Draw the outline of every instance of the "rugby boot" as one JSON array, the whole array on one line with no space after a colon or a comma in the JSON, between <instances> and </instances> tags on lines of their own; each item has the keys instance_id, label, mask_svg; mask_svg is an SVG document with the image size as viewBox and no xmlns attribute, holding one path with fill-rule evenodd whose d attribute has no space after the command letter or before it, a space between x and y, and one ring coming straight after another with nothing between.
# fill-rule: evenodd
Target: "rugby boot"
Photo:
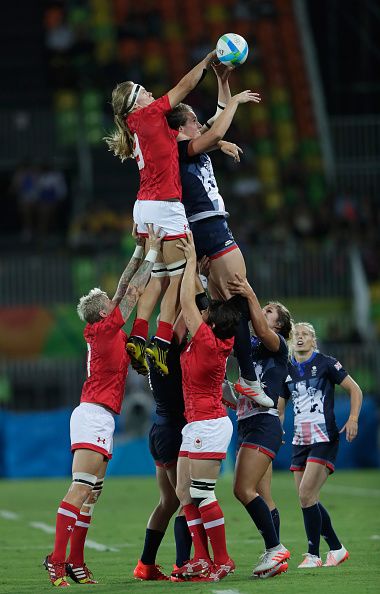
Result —
<instances>
[{"instance_id":1,"label":"rugby boot","mask_svg":"<svg viewBox=\"0 0 380 594\"><path fill-rule=\"evenodd\" d=\"M149 372L149 367L146 358L146 348L145 341L139 337L131 336L128 340L126 345L126 349L130 357L131 361L132 368L142 375L146 376Z\"/></svg>"},{"instance_id":2,"label":"rugby boot","mask_svg":"<svg viewBox=\"0 0 380 594\"><path fill-rule=\"evenodd\" d=\"M137 565L134 570L133 574L135 578L144 581L168 581L170 580L169 576L165 575L162 570L161 566L154 564L144 564L140 559Z\"/></svg>"},{"instance_id":3,"label":"rugby boot","mask_svg":"<svg viewBox=\"0 0 380 594\"><path fill-rule=\"evenodd\" d=\"M212 563L210 559L193 559L184 564L182 567L176 569L175 572L173 569L172 575L176 577L190 577L203 575L209 572L212 567Z\"/></svg>"},{"instance_id":4,"label":"rugby boot","mask_svg":"<svg viewBox=\"0 0 380 594\"><path fill-rule=\"evenodd\" d=\"M224 578L228 575L233 573L235 569L235 565L234 561L229 557L226 562L222 564L213 564L211 569L207 577L208 577L210 581L215 581L215 582L219 581Z\"/></svg>"},{"instance_id":5,"label":"rugby boot","mask_svg":"<svg viewBox=\"0 0 380 594\"><path fill-rule=\"evenodd\" d=\"M167 359L167 355L170 344L155 337L154 337L146 348L146 354L150 362L158 373L162 375L168 375Z\"/></svg>"},{"instance_id":6,"label":"rugby boot","mask_svg":"<svg viewBox=\"0 0 380 594\"><path fill-rule=\"evenodd\" d=\"M264 579L274 577L281 574L282 573L286 573L288 569L288 563L287 561L283 561L279 563L276 566L269 570L260 573L254 574L253 575L254 578Z\"/></svg>"},{"instance_id":7,"label":"rugby boot","mask_svg":"<svg viewBox=\"0 0 380 594\"><path fill-rule=\"evenodd\" d=\"M325 567L337 566L345 561L349 558L349 554L348 552L343 545L340 549L336 550L332 550L328 551L326 559L326 562L322 565Z\"/></svg>"},{"instance_id":8,"label":"rugby boot","mask_svg":"<svg viewBox=\"0 0 380 594\"><path fill-rule=\"evenodd\" d=\"M67 575L75 582L79 584L96 584L99 582L94 579L93 574L84 562L83 565L76 565L70 562L66 562L66 567Z\"/></svg>"},{"instance_id":9,"label":"rugby boot","mask_svg":"<svg viewBox=\"0 0 380 594\"><path fill-rule=\"evenodd\" d=\"M304 555L304 559L298 566L298 568L311 568L322 567L322 561L320 557L307 553L305 554Z\"/></svg>"},{"instance_id":10,"label":"rugby boot","mask_svg":"<svg viewBox=\"0 0 380 594\"><path fill-rule=\"evenodd\" d=\"M230 382L225 378L222 385L222 403L226 406L236 411L238 399L235 394L233 388L233 384Z\"/></svg>"},{"instance_id":11,"label":"rugby boot","mask_svg":"<svg viewBox=\"0 0 380 594\"><path fill-rule=\"evenodd\" d=\"M43 565L49 573L49 577L51 582L53 586L58 587L70 587L70 585L65 578L67 577L66 570L66 565L64 562L58 563L53 563L51 559L51 554L47 555L43 563Z\"/></svg>"},{"instance_id":12,"label":"rugby boot","mask_svg":"<svg viewBox=\"0 0 380 594\"><path fill-rule=\"evenodd\" d=\"M244 378L240 377L238 382L234 384L234 388L237 393L251 400L256 404L267 408L274 407L274 402L264 391L264 384L257 380L256 381L246 380Z\"/></svg>"},{"instance_id":13,"label":"rugby boot","mask_svg":"<svg viewBox=\"0 0 380 594\"><path fill-rule=\"evenodd\" d=\"M280 544L272 549L265 551L264 554L260 557L260 561L257 566L253 570L253 577L265 577L265 575L261 575L268 572L278 566L281 562L285 561L290 558L290 553L284 546Z\"/></svg>"}]
</instances>

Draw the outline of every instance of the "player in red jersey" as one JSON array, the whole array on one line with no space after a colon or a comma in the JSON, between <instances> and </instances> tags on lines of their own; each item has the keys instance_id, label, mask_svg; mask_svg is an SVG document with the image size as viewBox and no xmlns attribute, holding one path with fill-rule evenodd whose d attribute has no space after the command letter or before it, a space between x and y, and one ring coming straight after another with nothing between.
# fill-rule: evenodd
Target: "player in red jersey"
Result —
<instances>
[{"instance_id":1,"label":"player in red jersey","mask_svg":"<svg viewBox=\"0 0 380 594\"><path fill-rule=\"evenodd\" d=\"M232 435L232 424L222 403L222 385L225 373L227 359L232 350L235 330L241 316L234 307L223 301L212 301L206 311L200 313L196 304L195 296L196 254L192 235L189 231L186 239L181 239L179 245L186 258L186 266L180 293L182 312L186 326L193 338L181 354L181 362L185 408L185 416L187 423L182 431L182 442L177 469L177 495L183 507L194 544L194 558L176 571L177 579L198 576L207 581L218 581L234 570L235 566L227 551L223 513L215 496L215 486L220 470L221 462L226 456L226 452ZM213 552L213 561L211 561L207 542L209 538Z\"/></svg>"},{"instance_id":2,"label":"player in red jersey","mask_svg":"<svg viewBox=\"0 0 380 594\"><path fill-rule=\"evenodd\" d=\"M173 240L184 237L188 226L184 208L181 202L182 194L179 172L178 151L176 140L177 132L170 129L165 116L175 106L183 100L192 89L199 83L217 53L210 53L186 75L165 95L155 100L150 92L140 85L131 81L122 82L115 87L112 94L112 103L116 131L105 139L109 147L122 161L128 158L134 158L139 168L140 176L140 186L133 214L139 234L145 234L145 223L149 222L161 227L166 234L162 248L163 266L161 262L154 272L168 275L169 283L161 304L160 319L155 337L148 347L147 353L158 370L167 375L166 354L173 336L173 323L176 317L180 284L185 264L183 256ZM145 344L148 334L148 320L139 309L127 347L133 366L148 371L145 355Z\"/></svg>"},{"instance_id":3,"label":"player in red jersey","mask_svg":"<svg viewBox=\"0 0 380 594\"><path fill-rule=\"evenodd\" d=\"M52 585L59 587L68 587L67 574L76 582L83 584L96 583L83 558L84 545L94 506L101 492L108 461L112 456L112 446L115 424L114 415L120 413L129 363L129 357L125 349L127 337L122 328L143 292L149 278L161 244L160 230L153 234L153 227L148 226L149 250L143 262L144 249L138 237L135 252L120 278L115 295L111 300L104 291L96 288L80 299L77 310L80 318L87 322L84 333L88 351L87 362L87 378L83 387L80 405L74 409L70 422L71 449L74 453L72 469L73 482L59 506L56 519L56 529L54 551L44 560ZM70 537L70 555L66 560L66 549Z\"/></svg>"}]
</instances>

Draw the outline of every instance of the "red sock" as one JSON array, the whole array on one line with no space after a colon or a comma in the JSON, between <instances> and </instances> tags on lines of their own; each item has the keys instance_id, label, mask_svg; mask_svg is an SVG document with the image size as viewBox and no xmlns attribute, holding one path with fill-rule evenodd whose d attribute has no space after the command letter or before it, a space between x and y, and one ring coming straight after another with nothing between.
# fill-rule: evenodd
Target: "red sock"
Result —
<instances>
[{"instance_id":1,"label":"red sock","mask_svg":"<svg viewBox=\"0 0 380 594\"><path fill-rule=\"evenodd\" d=\"M85 542L89 526L92 518L91 515L87 515L80 513L77 520L74 531L72 534L70 541L70 553L68 558L68 562L72 563L78 566L83 566L84 562L84 550Z\"/></svg>"},{"instance_id":2,"label":"red sock","mask_svg":"<svg viewBox=\"0 0 380 594\"><path fill-rule=\"evenodd\" d=\"M73 532L78 517L80 513L80 509L66 502L62 501L57 511L55 543L52 555L52 561L58 563L66 562L66 551L68 542Z\"/></svg>"},{"instance_id":3,"label":"red sock","mask_svg":"<svg viewBox=\"0 0 380 594\"><path fill-rule=\"evenodd\" d=\"M223 513L217 500L211 503L198 508L202 519L203 525L212 547L214 555L214 562L219 565L225 563L229 557L226 547L225 525Z\"/></svg>"},{"instance_id":4,"label":"red sock","mask_svg":"<svg viewBox=\"0 0 380 594\"><path fill-rule=\"evenodd\" d=\"M159 321L158 327L156 332L155 337L166 342L170 344L173 336L173 325L169 323L161 321Z\"/></svg>"},{"instance_id":5,"label":"red sock","mask_svg":"<svg viewBox=\"0 0 380 594\"><path fill-rule=\"evenodd\" d=\"M147 320L140 318L136 318L133 324L132 330L131 331L130 336L135 336L144 340L147 340L148 334L148 328L149 330L148 322Z\"/></svg>"},{"instance_id":6,"label":"red sock","mask_svg":"<svg viewBox=\"0 0 380 594\"><path fill-rule=\"evenodd\" d=\"M209 552L208 550L207 535L203 526L202 519L197 507L193 504L188 504L183 507L183 509L186 519L191 535L194 547L194 552L193 559L201 559L210 560Z\"/></svg>"}]
</instances>

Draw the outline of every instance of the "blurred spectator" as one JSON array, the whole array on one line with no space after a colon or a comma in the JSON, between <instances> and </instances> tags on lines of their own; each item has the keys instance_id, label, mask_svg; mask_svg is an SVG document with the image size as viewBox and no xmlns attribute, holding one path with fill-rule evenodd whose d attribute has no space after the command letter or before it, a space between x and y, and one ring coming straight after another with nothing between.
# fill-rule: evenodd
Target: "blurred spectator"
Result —
<instances>
[{"instance_id":1,"label":"blurred spectator","mask_svg":"<svg viewBox=\"0 0 380 594\"><path fill-rule=\"evenodd\" d=\"M25 242L30 242L34 237L37 230L38 208L38 181L39 175L38 168L28 161L25 161L18 166L11 180L10 192L16 197L21 220L21 240Z\"/></svg>"},{"instance_id":2,"label":"blurred spectator","mask_svg":"<svg viewBox=\"0 0 380 594\"><path fill-rule=\"evenodd\" d=\"M41 171L38 177L37 184L37 202L39 225L39 233L42 238L46 238L56 231L57 223L57 216L61 202L67 197L67 186L63 173L51 165L47 163L41 167Z\"/></svg>"}]
</instances>

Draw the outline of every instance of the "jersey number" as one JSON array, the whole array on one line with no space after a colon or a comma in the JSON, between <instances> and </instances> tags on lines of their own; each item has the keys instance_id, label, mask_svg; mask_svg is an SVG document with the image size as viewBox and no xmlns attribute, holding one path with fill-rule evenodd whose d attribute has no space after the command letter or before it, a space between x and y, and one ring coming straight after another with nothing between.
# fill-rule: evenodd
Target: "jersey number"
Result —
<instances>
[{"instance_id":1,"label":"jersey number","mask_svg":"<svg viewBox=\"0 0 380 594\"><path fill-rule=\"evenodd\" d=\"M140 148L138 137L136 133L135 132L134 137L133 154L137 163L139 170L142 170L145 166L145 164L142 152Z\"/></svg>"}]
</instances>

